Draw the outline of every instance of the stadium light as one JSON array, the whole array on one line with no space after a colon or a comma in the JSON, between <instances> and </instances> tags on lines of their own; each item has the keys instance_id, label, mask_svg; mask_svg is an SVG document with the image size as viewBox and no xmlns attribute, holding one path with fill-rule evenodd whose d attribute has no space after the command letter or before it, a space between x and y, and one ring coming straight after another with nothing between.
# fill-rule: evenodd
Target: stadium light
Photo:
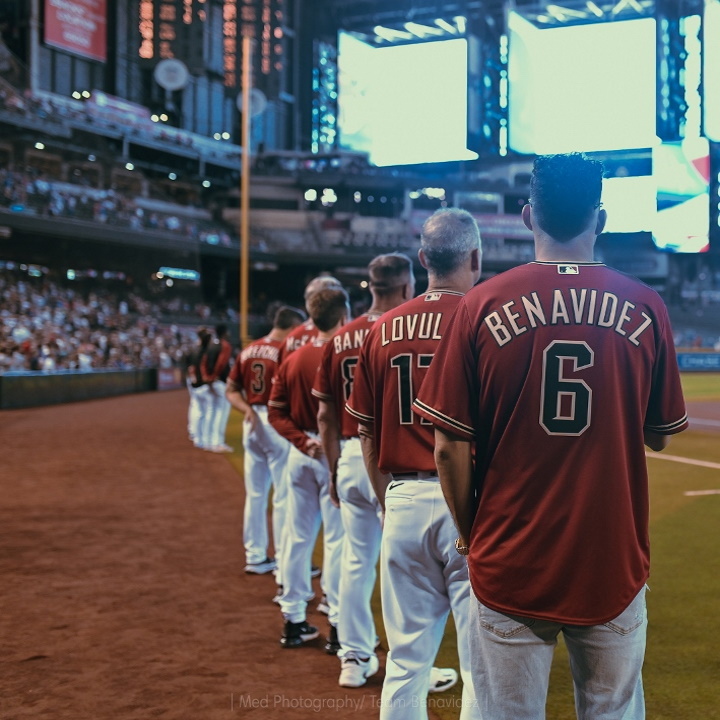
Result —
<instances>
[{"instance_id":1,"label":"stadium light","mask_svg":"<svg viewBox=\"0 0 720 720\"><path fill-rule=\"evenodd\" d=\"M130 171L134 170L134 166L133 163L129 162L127 162L125 166L125 169Z\"/></svg>"},{"instance_id":2,"label":"stadium light","mask_svg":"<svg viewBox=\"0 0 720 720\"><path fill-rule=\"evenodd\" d=\"M409 40L413 38L412 33L396 30L379 25L373 28L373 31L377 36L390 42L394 42L398 40Z\"/></svg>"},{"instance_id":3,"label":"stadium light","mask_svg":"<svg viewBox=\"0 0 720 720\"><path fill-rule=\"evenodd\" d=\"M37 149L39 150L43 150L45 149L45 145L41 142L36 142L34 146L36 150Z\"/></svg>"},{"instance_id":4,"label":"stadium light","mask_svg":"<svg viewBox=\"0 0 720 720\"><path fill-rule=\"evenodd\" d=\"M425 38L429 36L434 36L443 35L443 31L441 29L413 22L406 22L404 25L405 29L419 38Z\"/></svg>"},{"instance_id":5,"label":"stadium light","mask_svg":"<svg viewBox=\"0 0 720 720\"><path fill-rule=\"evenodd\" d=\"M155 123L159 122L160 117L156 114L152 114L150 120Z\"/></svg>"},{"instance_id":6,"label":"stadium light","mask_svg":"<svg viewBox=\"0 0 720 720\"><path fill-rule=\"evenodd\" d=\"M163 113L159 115L159 117L162 122L167 122L168 120L169 119L167 114Z\"/></svg>"},{"instance_id":7,"label":"stadium light","mask_svg":"<svg viewBox=\"0 0 720 720\"><path fill-rule=\"evenodd\" d=\"M229 132L223 132L221 136L223 140L229 140L230 138L231 137Z\"/></svg>"},{"instance_id":8,"label":"stadium light","mask_svg":"<svg viewBox=\"0 0 720 720\"><path fill-rule=\"evenodd\" d=\"M80 100L82 96L80 92L79 91L75 91L72 93L72 97L75 99Z\"/></svg>"},{"instance_id":9,"label":"stadium light","mask_svg":"<svg viewBox=\"0 0 720 720\"><path fill-rule=\"evenodd\" d=\"M456 26L453 25L442 19L436 19L435 24L447 32L451 34L457 34L458 31Z\"/></svg>"},{"instance_id":10,"label":"stadium light","mask_svg":"<svg viewBox=\"0 0 720 720\"><path fill-rule=\"evenodd\" d=\"M81 92L81 94L83 98L85 98L87 99L91 97L91 93L89 91L85 90Z\"/></svg>"},{"instance_id":11,"label":"stadium light","mask_svg":"<svg viewBox=\"0 0 720 720\"><path fill-rule=\"evenodd\" d=\"M206 179L207 180L203 180L202 185L204 188L208 188L211 187L211 183L210 181Z\"/></svg>"},{"instance_id":12,"label":"stadium light","mask_svg":"<svg viewBox=\"0 0 720 720\"><path fill-rule=\"evenodd\" d=\"M172 172L171 171L168 175L168 178L173 181L177 179L177 177L176 173Z\"/></svg>"}]
</instances>

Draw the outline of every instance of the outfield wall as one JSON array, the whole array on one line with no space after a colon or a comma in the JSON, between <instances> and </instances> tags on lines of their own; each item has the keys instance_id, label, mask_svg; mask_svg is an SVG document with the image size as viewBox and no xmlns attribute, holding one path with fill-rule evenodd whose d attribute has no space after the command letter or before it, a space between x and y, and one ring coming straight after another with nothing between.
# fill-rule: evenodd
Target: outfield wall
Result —
<instances>
[{"instance_id":1,"label":"outfield wall","mask_svg":"<svg viewBox=\"0 0 720 720\"><path fill-rule=\"evenodd\" d=\"M709 372L716 372L720 371L720 353L716 352L696 352L679 350L677 354L679 367L682 372L696 372L700 371Z\"/></svg>"},{"instance_id":2,"label":"outfield wall","mask_svg":"<svg viewBox=\"0 0 720 720\"><path fill-rule=\"evenodd\" d=\"M0 376L0 409L15 409L89 400L127 394L169 389L182 387L182 377L179 369L161 370L153 369L139 370L103 370L87 372L77 372L71 371L48 374L37 372L10 373Z\"/></svg>"},{"instance_id":3,"label":"outfield wall","mask_svg":"<svg viewBox=\"0 0 720 720\"><path fill-rule=\"evenodd\" d=\"M38 372L9 373L0 376L0 409L15 409L82 401L126 394L174 389L185 386L182 374L178 368L166 369L153 369L139 370L102 370L87 372L66 371L49 374ZM681 372L720 372L720 352L694 352L679 350L678 361Z\"/></svg>"}]
</instances>

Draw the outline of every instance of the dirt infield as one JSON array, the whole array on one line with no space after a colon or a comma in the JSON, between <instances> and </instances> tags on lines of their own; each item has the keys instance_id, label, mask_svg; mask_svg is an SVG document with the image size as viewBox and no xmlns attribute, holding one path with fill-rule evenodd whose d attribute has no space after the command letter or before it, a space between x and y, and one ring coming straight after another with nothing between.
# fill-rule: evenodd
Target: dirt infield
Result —
<instances>
[{"instance_id":1,"label":"dirt infield","mask_svg":"<svg viewBox=\"0 0 720 720\"><path fill-rule=\"evenodd\" d=\"M338 660L325 654L319 639L316 645L286 652L278 643L281 627L278 608L269 601L275 591L272 576L247 576L242 572L241 517L243 494L241 479L225 457L196 451L188 442L185 429L187 393L174 391L51 407L0 413L0 425L4 451L0 503L0 637L0 719L147 720L153 718L199 720L377 717L383 671L355 692L337 687ZM718 418L718 403L687 403L691 418ZM325 617L312 613L309 618L325 630Z\"/></svg>"},{"instance_id":2,"label":"dirt infield","mask_svg":"<svg viewBox=\"0 0 720 720\"><path fill-rule=\"evenodd\" d=\"M281 624L278 608L269 601L275 591L272 576L245 576L241 538L242 482L226 458L193 449L186 437L186 392L172 391L37 409L2 412L0 422L4 453L0 505L0 573L2 580L0 623L0 718L148 720L152 718L200 720L377 717L382 671L359 690L345 691L337 686L338 660L325 654L321 644L289 651L279 647ZM309 618L325 630L326 618L312 613Z\"/></svg>"}]
</instances>

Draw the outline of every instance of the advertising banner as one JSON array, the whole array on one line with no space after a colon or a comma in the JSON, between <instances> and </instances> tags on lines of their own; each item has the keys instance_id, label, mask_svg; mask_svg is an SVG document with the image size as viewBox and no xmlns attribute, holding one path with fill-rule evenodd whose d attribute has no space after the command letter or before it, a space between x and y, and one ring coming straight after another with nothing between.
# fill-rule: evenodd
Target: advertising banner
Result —
<instances>
[{"instance_id":1,"label":"advertising banner","mask_svg":"<svg viewBox=\"0 0 720 720\"><path fill-rule=\"evenodd\" d=\"M45 0L45 35L44 39L46 44L88 59L105 62L107 58L107 40L106 36L107 18L107 0Z\"/></svg>"}]
</instances>

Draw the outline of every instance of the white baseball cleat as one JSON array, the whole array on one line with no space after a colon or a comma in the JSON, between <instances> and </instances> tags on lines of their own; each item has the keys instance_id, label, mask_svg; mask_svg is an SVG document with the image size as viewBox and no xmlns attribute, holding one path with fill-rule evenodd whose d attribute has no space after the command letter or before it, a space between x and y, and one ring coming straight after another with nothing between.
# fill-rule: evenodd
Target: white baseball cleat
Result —
<instances>
[{"instance_id":1,"label":"white baseball cleat","mask_svg":"<svg viewBox=\"0 0 720 720\"><path fill-rule=\"evenodd\" d=\"M378 672L379 666L378 658L374 655L364 658L360 658L353 653L345 656L341 662L341 671L338 683L341 687L348 687L353 688L360 687L366 683L367 678Z\"/></svg>"},{"instance_id":2,"label":"white baseball cleat","mask_svg":"<svg viewBox=\"0 0 720 720\"><path fill-rule=\"evenodd\" d=\"M443 692L453 687L458 681L458 672L452 668L442 668L432 667L430 674L428 693L434 693Z\"/></svg>"}]
</instances>

